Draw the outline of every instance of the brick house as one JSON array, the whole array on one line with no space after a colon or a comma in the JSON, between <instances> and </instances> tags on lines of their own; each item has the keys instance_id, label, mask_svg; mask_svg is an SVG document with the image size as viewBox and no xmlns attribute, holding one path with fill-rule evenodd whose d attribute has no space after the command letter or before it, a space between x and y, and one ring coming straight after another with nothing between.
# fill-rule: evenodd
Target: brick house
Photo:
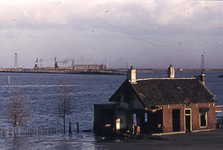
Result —
<instances>
[{"instance_id":1,"label":"brick house","mask_svg":"<svg viewBox=\"0 0 223 150\"><path fill-rule=\"evenodd\" d=\"M216 112L221 111L223 106L215 106L215 95L212 94L205 85L205 76L202 72L201 76L190 78L175 78L175 73L174 69L171 65L167 71L168 78L156 78L136 79L136 71L132 68L127 71L127 78L124 82L112 96L109 100L113 104L100 104L94 105L94 131L123 132L129 131L133 133L158 133L181 132L190 132L204 130L211 130L216 129Z\"/></svg>"}]
</instances>

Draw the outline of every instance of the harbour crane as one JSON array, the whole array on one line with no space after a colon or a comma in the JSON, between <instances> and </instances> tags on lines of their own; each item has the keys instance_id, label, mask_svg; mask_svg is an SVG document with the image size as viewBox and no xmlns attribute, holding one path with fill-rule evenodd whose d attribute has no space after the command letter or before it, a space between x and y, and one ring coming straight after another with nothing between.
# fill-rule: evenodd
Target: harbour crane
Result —
<instances>
[{"instance_id":1,"label":"harbour crane","mask_svg":"<svg viewBox=\"0 0 223 150\"><path fill-rule=\"evenodd\" d=\"M38 67L38 58L37 58L34 65L34 69L35 71Z\"/></svg>"},{"instance_id":2,"label":"harbour crane","mask_svg":"<svg viewBox=\"0 0 223 150\"><path fill-rule=\"evenodd\" d=\"M201 74L203 74L205 70L205 64L204 59L204 55L202 55L201 60Z\"/></svg>"},{"instance_id":3,"label":"harbour crane","mask_svg":"<svg viewBox=\"0 0 223 150\"><path fill-rule=\"evenodd\" d=\"M74 69L75 65L75 59L73 60L72 61L71 67Z\"/></svg>"},{"instance_id":4,"label":"harbour crane","mask_svg":"<svg viewBox=\"0 0 223 150\"><path fill-rule=\"evenodd\" d=\"M56 70L59 66L58 65L58 60L57 62L56 57L54 57L54 66Z\"/></svg>"}]
</instances>

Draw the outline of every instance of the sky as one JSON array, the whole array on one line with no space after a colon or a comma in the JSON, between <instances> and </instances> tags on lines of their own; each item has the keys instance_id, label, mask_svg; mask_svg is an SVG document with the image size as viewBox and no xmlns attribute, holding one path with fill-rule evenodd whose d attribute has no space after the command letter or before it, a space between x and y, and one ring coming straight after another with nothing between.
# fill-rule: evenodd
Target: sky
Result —
<instances>
[{"instance_id":1,"label":"sky","mask_svg":"<svg viewBox=\"0 0 223 150\"><path fill-rule=\"evenodd\" d=\"M58 66L71 66L72 59L77 64L105 64L109 68L124 68L132 66L135 68L166 68L171 64L176 68L200 68L201 64L201 55L205 56L205 68L218 68L223 69L223 1L192 1L168 0L166 1L160 0L61 0L0 0L0 67L5 68L14 67L14 61L15 53L18 53L18 66L24 68L33 68L36 58L43 59L43 66L54 66L54 57L60 62Z\"/></svg>"}]
</instances>

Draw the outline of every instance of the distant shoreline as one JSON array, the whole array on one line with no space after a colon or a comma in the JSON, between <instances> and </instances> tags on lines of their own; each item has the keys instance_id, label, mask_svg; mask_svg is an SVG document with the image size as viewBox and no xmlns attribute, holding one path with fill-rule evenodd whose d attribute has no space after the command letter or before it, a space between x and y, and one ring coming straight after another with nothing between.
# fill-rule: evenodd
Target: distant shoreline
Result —
<instances>
[{"instance_id":1,"label":"distant shoreline","mask_svg":"<svg viewBox=\"0 0 223 150\"><path fill-rule=\"evenodd\" d=\"M111 75L125 75L125 74L127 71L127 69L118 69L96 70L84 70L68 69L59 68L57 69L35 69L37 70L31 69L24 69L20 68L16 69L12 68L7 68L5 69L0 69L0 72L11 73L46 73L63 74L94 74ZM166 69L137 69L135 70L139 73L152 73L161 72L165 73L166 71ZM199 73L200 71L200 69L175 69L175 72L178 73ZM207 69L203 72L208 73L223 73L223 69Z\"/></svg>"}]
</instances>

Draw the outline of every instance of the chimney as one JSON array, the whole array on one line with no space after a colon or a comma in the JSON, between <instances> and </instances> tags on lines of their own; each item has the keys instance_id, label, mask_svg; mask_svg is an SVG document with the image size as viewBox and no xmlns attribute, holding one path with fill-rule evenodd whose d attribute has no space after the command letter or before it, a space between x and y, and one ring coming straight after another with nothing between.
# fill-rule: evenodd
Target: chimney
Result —
<instances>
[{"instance_id":1,"label":"chimney","mask_svg":"<svg viewBox=\"0 0 223 150\"><path fill-rule=\"evenodd\" d=\"M202 55L201 62L201 76L200 74L199 79L205 86L205 77L204 70L205 70L204 67L205 69L204 64L204 55Z\"/></svg>"},{"instance_id":2,"label":"chimney","mask_svg":"<svg viewBox=\"0 0 223 150\"><path fill-rule=\"evenodd\" d=\"M175 78L175 71L173 67L172 66L171 64L167 71L167 77L170 78Z\"/></svg>"},{"instance_id":3,"label":"chimney","mask_svg":"<svg viewBox=\"0 0 223 150\"><path fill-rule=\"evenodd\" d=\"M126 77L127 80L132 83L136 83L136 70L132 68L134 67L132 65L130 69L128 69Z\"/></svg>"},{"instance_id":4,"label":"chimney","mask_svg":"<svg viewBox=\"0 0 223 150\"><path fill-rule=\"evenodd\" d=\"M199 76L199 80L205 85L205 74L203 73Z\"/></svg>"}]
</instances>

